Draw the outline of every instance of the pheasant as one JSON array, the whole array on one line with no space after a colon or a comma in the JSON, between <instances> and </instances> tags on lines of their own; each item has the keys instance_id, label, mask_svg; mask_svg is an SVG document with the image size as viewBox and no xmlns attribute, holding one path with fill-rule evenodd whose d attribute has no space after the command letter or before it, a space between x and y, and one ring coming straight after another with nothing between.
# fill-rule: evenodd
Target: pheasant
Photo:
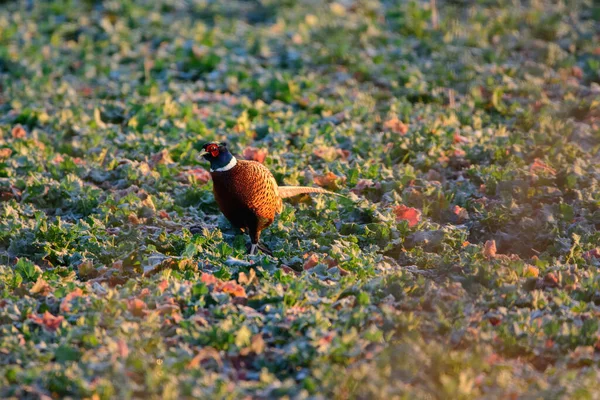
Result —
<instances>
[{"instance_id":1,"label":"pheasant","mask_svg":"<svg viewBox=\"0 0 600 400\"><path fill-rule=\"evenodd\" d=\"M250 255L254 255L258 248L269 255L270 251L259 244L260 232L272 224L276 215L282 211L283 206L282 199L306 193L314 193L337 194L320 188L296 186L279 186L270 171L263 165L257 161L238 160L228 151L226 143L210 142L203 146L203 151L200 155L210 162L210 173L213 180L213 190L215 199L220 209L231 224L249 234L251 240Z\"/></svg>"}]
</instances>

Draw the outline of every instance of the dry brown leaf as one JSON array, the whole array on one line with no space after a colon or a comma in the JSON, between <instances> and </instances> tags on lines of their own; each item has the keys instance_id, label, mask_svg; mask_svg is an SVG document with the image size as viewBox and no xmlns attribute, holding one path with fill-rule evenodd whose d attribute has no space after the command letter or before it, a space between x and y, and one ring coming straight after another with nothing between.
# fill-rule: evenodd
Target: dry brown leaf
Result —
<instances>
[{"instance_id":1,"label":"dry brown leaf","mask_svg":"<svg viewBox=\"0 0 600 400\"><path fill-rule=\"evenodd\" d=\"M307 260L304 262L303 269L305 270L309 270L313 268L319 263L319 259L316 253L308 253L303 256Z\"/></svg>"},{"instance_id":2,"label":"dry brown leaf","mask_svg":"<svg viewBox=\"0 0 600 400\"><path fill-rule=\"evenodd\" d=\"M258 282L258 279L254 270L255 269L250 269L248 274L241 272L239 273L238 282L243 285L248 285L254 282L254 281Z\"/></svg>"},{"instance_id":3,"label":"dry brown leaf","mask_svg":"<svg viewBox=\"0 0 600 400\"><path fill-rule=\"evenodd\" d=\"M555 273L551 272L545 276L543 281L544 285L544 286L553 288L558 286L559 284L559 280L558 276Z\"/></svg>"},{"instance_id":4,"label":"dry brown leaf","mask_svg":"<svg viewBox=\"0 0 600 400\"><path fill-rule=\"evenodd\" d=\"M257 354L262 354L266 346L261 334L256 334L252 336L250 346L244 348L240 350L240 355L245 356L246 356L252 353Z\"/></svg>"},{"instance_id":5,"label":"dry brown leaf","mask_svg":"<svg viewBox=\"0 0 600 400\"><path fill-rule=\"evenodd\" d=\"M38 293L43 296L45 296L49 294L52 290L49 284L40 276L32 287L29 292L32 294L38 294Z\"/></svg>"},{"instance_id":6,"label":"dry brown leaf","mask_svg":"<svg viewBox=\"0 0 600 400\"><path fill-rule=\"evenodd\" d=\"M483 255L487 258L495 258L496 256L497 249L495 240L489 240L485 242L483 251Z\"/></svg>"},{"instance_id":7,"label":"dry brown leaf","mask_svg":"<svg viewBox=\"0 0 600 400\"><path fill-rule=\"evenodd\" d=\"M395 116L386 121L383 125L385 129L401 135L405 135L408 131L409 126L401 121Z\"/></svg>"},{"instance_id":8,"label":"dry brown leaf","mask_svg":"<svg viewBox=\"0 0 600 400\"><path fill-rule=\"evenodd\" d=\"M53 332L57 330L60 326L65 317L61 316L53 316L50 312L46 311L41 317L33 314L29 315L29 319L35 323L42 326L47 330Z\"/></svg>"},{"instance_id":9,"label":"dry brown leaf","mask_svg":"<svg viewBox=\"0 0 600 400\"><path fill-rule=\"evenodd\" d=\"M220 368L222 367L223 363L220 355L218 351L211 347L203 347L192 359L187 365L187 368L198 368L204 360L211 358L217 363Z\"/></svg>"}]
</instances>

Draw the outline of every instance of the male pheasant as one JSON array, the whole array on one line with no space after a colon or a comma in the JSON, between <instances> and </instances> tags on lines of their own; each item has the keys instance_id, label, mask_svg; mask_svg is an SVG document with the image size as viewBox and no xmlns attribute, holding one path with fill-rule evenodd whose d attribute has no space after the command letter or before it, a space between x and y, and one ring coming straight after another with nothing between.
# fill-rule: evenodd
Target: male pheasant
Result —
<instances>
[{"instance_id":1,"label":"male pheasant","mask_svg":"<svg viewBox=\"0 0 600 400\"><path fill-rule=\"evenodd\" d=\"M282 199L305 193L317 193L336 194L320 188L295 186L278 186L271 172L263 165L257 161L237 160L228 150L225 143L211 142L204 145L201 155L211 163L210 171L213 182L213 192L220 209L227 219L236 227L241 229L249 234L251 241L250 255L254 255L257 248L266 253L270 252L259 244L260 232L273 223L275 216L281 212L283 207Z\"/></svg>"}]
</instances>

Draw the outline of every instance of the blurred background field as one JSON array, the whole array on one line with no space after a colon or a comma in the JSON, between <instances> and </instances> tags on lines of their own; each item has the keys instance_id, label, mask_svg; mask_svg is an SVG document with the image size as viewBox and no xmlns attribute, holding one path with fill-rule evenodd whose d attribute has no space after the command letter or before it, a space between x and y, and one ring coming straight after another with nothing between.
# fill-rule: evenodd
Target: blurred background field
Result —
<instances>
[{"instance_id":1,"label":"blurred background field","mask_svg":"<svg viewBox=\"0 0 600 400\"><path fill-rule=\"evenodd\" d=\"M600 233L600 5L592 0L316 1L0 1L0 398L280 398L597 398L600 360ZM275 256L246 257L246 237L236 236L214 202L207 164L196 159L201 145L207 140L226 140L237 156L264 162L280 184L320 186L345 194L349 199L309 196L286 201L284 211L262 237Z\"/></svg>"}]
</instances>

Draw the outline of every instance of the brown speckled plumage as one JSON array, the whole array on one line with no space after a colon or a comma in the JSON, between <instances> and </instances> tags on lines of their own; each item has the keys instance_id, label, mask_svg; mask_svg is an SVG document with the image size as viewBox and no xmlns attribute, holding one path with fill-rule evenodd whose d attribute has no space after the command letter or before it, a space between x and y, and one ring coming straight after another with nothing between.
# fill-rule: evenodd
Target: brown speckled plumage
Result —
<instances>
[{"instance_id":1,"label":"brown speckled plumage","mask_svg":"<svg viewBox=\"0 0 600 400\"><path fill-rule=\"evenodd\" d=\"M250 236L253 244L258 243L261 231L272 224L276 215L282 211L282 200L278 193L278 187L274 178L268 169L260 163L253 161L238 160L237 165L228 171L220 172L216 171L211 173L215 198L221 210L225 216L233 225L246 231Z\"/></svg>"},{"instance_id":2,"label":"brown speckled plumage","mask_svg":"<svg viewBox=\"0 0 600 400\"><path fill-rule=\"evenodd\" d=\"M252 242L250 255L258 248L265 252L269 251L259 245L260 232L272 224L276 215L280 213L283 207L282 199L305 193L320 193L335 194L326 190L319 188L292 186L293 187L279 187L270 171L263 165L255 161L238 160L229 153L225 143L210 142L203 146L203 157L210 161L214 195L219 207L225 216L234 226L243 230L249 234Z\"/></svg>"}]
</instances>

